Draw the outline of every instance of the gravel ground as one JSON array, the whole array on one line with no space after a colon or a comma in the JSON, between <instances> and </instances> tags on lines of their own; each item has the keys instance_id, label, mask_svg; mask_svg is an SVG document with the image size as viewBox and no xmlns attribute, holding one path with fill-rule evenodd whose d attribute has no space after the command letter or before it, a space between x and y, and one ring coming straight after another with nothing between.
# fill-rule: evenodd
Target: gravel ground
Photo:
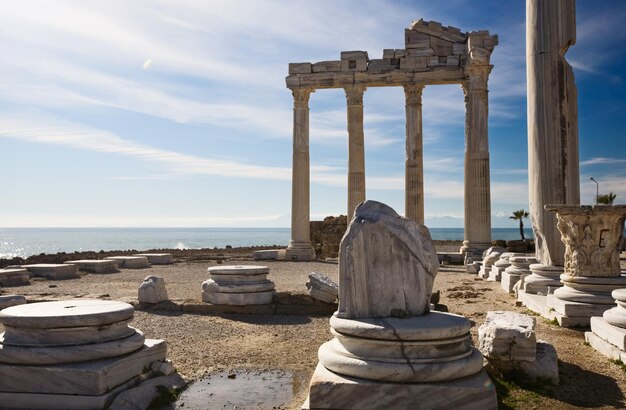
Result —
<instances>
[{"instance_id":1,"label":"gravel ground","mask_svg":"<svg viewBox=\"0 0 626 410\"><path fill-rule=\"evenodd\" d=\"M331 338L327 317L236 315L207 316L162 312L147 312L137 311L132 324L151 338L162 338L168 341L168 355L180 372L191 378L225 369L281 369L294 374L293 399L287 408L299 408L307 394L307 385L317 362L317 348ZM563 329L537 317L537 338L545 340L557 347L562 382L558 388L548 389L543 386L526 386L513 383L497 383L504 408L573 408L580 407L625 408L626 374L621 366L610 361L585 344L582 331ZM167 266L158 266L141 270L123 270L119 273L104 275L89 274L79 279L62 281L33 280L30 286L2 289L2 294L23 294L32 299L56 299L72 297L97 297L125 300L136 299L137 285L145 276L154 274L164 277L170 298L176 300L200 300L201 284L207 277L206 269L217 262L195 259ZM441 303L451 312L464 315L476 324L472 329L475 345L477 328L483 321L488 310L507 310L529 313L525 308L515 306L515 299L501 290L499 283L479 281L459 267L448 266L442 268L435 281L435 289L441 290ZM334 264L318 262L305 263L277 262L257 263L250 261L235 260L224 264L256 264L269 266L271 270L269 277L275 282L278 291L304 292L308 273L315 271L325 274L337 281L339 268Z\"/></svg>"}]
</instances>

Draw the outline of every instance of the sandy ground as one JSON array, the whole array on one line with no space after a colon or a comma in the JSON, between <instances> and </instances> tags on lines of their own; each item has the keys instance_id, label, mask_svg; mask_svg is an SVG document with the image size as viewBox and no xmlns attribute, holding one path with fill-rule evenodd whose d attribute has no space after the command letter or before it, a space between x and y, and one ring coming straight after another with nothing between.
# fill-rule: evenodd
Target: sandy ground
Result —
<instances>
[{"instance_id":1,"label":"sandy ground","mask_svg":"<svg viewBox=\"0 0 626 410\"><path fill-rule=\"evenodd\" d=\"M294 373L293 400L286 408L298 409L307 395L307 385L317 362L317 348L331 338L327 317L236 315L207 316L164 312L145 312L137 311L132 325L142 330L149 338L162 338L168 341L168 355L180 372L191 378L225 369L280 369ZM561 385L553 389L510 383L498 384L500 397L504 401L501 408L561 408L592 407L625 408L626 374L620 365L613 363L585 344L582 331L563 329L537 317L537 337L555 345L559 356ZM207 277L206 268L216 265L216 261L188 260L168 266L158 266L141 270L123 270L119 273L104 275L89 274L79 279L61 281L35 280L28 286L2 289L2 294L22 294L32 299L54 299L74 297L95 297L123 300L136 300L137 285L146 275L160 275L165 279L170 298L176 300L200 300L201 284ZM514 297L503 292L499 283L478 281L460 267L448 266L441 269L436 279L435 288L441 290L441 303L451 312L464 315L475 323L472 332L476 344L476 331L489 310L507 310L529 313L525 308L515 306ZM275 282L278 291L304 292L308 273L316 271L338 280L338 265L319 262L304 263L280 262L256 263L252 261L225 261L225 264L254 264L270 266L270 278Z\"/></svg>"}]
</instances>

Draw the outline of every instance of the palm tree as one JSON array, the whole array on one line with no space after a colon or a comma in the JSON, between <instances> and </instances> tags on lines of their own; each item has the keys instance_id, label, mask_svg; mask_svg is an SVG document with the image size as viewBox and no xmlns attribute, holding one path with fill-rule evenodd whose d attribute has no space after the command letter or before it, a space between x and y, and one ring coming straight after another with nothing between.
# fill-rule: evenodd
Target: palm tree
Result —
<instances>
[{"instance_id":1,"label":"palm tree","mask_svg":"<svg viewBox=\"0 0 626 410\"><path fill-rule=\"evenodd\" d=\"M527 218L529 215L529 213L523 209L519 209L521 210L514 211L512 216L509 217L510 219L515 220L519 220L519 223L520 233L522 241L525 241L525 238L523 228L523 218Z\"/></svg>"},{"instance_id":2,"label":"palm tree","mask_svg":"<svg viewBox=\"0 0 626 410\"><path fill-rule=\"evenodd\" d=\"M612 192L607 193L609 194L597 195L597 204L610 205L612 205L617 195Z\"/></svg>"}]
</instances>

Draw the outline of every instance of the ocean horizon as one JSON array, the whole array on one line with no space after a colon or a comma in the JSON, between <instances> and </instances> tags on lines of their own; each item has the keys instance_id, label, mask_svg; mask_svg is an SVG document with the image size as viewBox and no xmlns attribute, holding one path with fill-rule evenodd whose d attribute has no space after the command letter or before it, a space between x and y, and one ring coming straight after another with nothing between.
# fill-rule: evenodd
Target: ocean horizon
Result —
<instances>
[{"instance_id":1,"label":"ocean horizon","mask_svg":"<svg viewBox=\"0 0 626 410\"><path fill-rule=\"evenodd\" d=\"M129 250L168 249L191 249L235 247L270 246L286 246L290 238L290 228L0 228L0 258L26 257L43 253L50 254L66 252ZM463 240L463 228L429 228L433 240ZM520 240L519 228L492 228L492 240ZM525 228L525 239L534 239L531 228Z\"/></svg>"}]
</instances>

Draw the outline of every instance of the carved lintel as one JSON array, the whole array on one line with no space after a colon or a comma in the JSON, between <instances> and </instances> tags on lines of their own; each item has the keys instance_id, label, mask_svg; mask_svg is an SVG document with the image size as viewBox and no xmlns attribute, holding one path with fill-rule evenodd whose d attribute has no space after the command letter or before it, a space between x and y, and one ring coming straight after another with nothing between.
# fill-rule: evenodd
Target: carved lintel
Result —
<instances>
[{"instance_id":1,"label":"carved lintel","mask_svg":"<svg viewBox=\"0 0 626 410\"><path fill-rule=\"evenodd\" d=\"M353 85L344 87L345 92L348 105L363 105L363 96L365 89L366 91L366 86L361 84L357 84Z\"/></svg>"},{"instance_id":2,"label":"carved lintel","mask_svg":"<svg viewBox=\"0 0 626 410\"><path fill-rule=\"evenodd\" d=\"M309 98L311 93L315 91L315 89L311 87L298 87L291 89L294 100L294 108L308 108Z\"/></svg>"},{"instance_id":3,"label":"carved lintel","mask_svg":"<svg viewBox=\"0 0 626 410\"><path fill-rule=\"evenodd\" d=\"M407 85L403 85L404 90L405 94L405 101L407 106L416 105L422 105L422 93L425 86L424 84L409 84Z\"/></svg>"}]
</instances>

